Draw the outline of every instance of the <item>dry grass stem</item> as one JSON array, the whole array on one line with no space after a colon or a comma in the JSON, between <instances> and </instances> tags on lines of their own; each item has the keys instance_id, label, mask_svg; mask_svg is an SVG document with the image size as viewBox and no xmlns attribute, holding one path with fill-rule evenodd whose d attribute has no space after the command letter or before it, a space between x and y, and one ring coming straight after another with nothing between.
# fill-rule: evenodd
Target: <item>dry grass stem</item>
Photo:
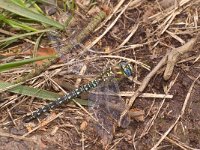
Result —
<instances>
[{"instance_id":1,"label":"dry grass stem","mask_svg":"<svg viewBox=\"0 0 200 150\"><path fill-rule=\"evenodd\" d=\"M120 0L116 6L114 8L111 14L103 21L99 27L95 29L95 33L97 31L105 25L113 16L113 15L117 14L116 13L123 4L125 1L126 0Z\"/></svg>"},{"instance_id":2,"label":"dry grass stem","mask_svg":"<svg viewBox=\"0 0 200 150\"><path fill-rule=\"evenodd\" d=\"M183 143L177 139L169 138L170 137L165 137L165 139L174 145L175 145L184 150L198 150L195 148L193 148L189 146L184 143ZM158 132L159 135L163 136L164 135Z\"/></svg>"},{"instance_id":3,"label":"dry grass stem","mask_svg":"<svg viewBox=\"0 0 200 150\"><path fill-rule=\"evenodd\" d=\"M137 30L139 26L139 22L138 24L134 25L131 30L130 33L127 37L117 48L118 49L119 49L125 45L135 33Z\"/></svg>"},{"instance_id":4,"label":"dry grass stem","mask_svg":"<svg viewBox=\"0 0 200 150\"><path fill-rule=\"evenodd\" d=\"M107 34L116 23L121 16L129 6L131 2L130 0L127 5L126 3L126 7L125 5L124 7L117 17L115 19L106 29L102 34L87 46L86 47L83 51L88 51L86 50L90 49L102 39L104 35L105 36Z\"/></svg>"},{"instance_id":5,"label":"dry grass stem","mask_svg":"<svg viewBox=\"0 0 200 150\"><path fill-rule=\"evenodd\" d=\"M84 75L87 69L87 65L85 64L84 64L80 71L79 75ZM78 87L79 87L82 80L81 78L77 78L77 79L74 86L77 88Z\"/></svg>"},{"instance_id":6,"label":"dry grass stem","mask_svg":"<svg viewBox=\"0 0 200 150\"><path fill-rule=\"evenodd\" d=\"M163 94L149 93L142 93L138 96L140 97L147 98L154 98L152 99L157 98L163 99L161 98L172 99L173 97L173 95L167 94ZM120 91L117 95L119 96L126 97L130 97L135 94L135 92L129 91ZM100 92L98 92L98 95L102 95L106 93ZM109 93L106 95L115 95L115 94L110 93L110 94ZM94 92L89 92L92 93L96 93Z\"/></svg>"},{"instance_id":7,"label":"dry grass stem","mask_svg":"<svg viewBox=\"0 0 200 150\"><path fill-rule=\"evenodd\" d=\"M47 118L47 120L45 120L42 122L37 126L30 131L23 135L22 137L26 137L27 136L33 132L43 127L44 126L45 126L54 120L64 114L62 113L60 113L58 114Z\"/></svg>"}]
</instances>

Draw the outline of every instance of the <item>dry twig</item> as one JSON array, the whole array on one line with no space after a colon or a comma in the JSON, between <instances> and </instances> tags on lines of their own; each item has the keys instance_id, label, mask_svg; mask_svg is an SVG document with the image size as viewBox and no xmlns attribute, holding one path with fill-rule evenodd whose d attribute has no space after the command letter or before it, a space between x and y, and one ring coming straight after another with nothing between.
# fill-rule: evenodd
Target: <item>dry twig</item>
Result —
<instances>
[{"instance_id":1,"label":"dry twig","mask_svg":"<svg viewBox=\"0 0 200 150\"><path fill-rule=\"evenodd\" d=\"M180 57L182 55L190 51L192 51L194 46L197 41L198 37L192 39L184 45L180 47L173 49L168 55L167 64L163 77L166 80L168 80L171 76L173 72L175 64L176 64Z\"/></svg>"}]
</instances>

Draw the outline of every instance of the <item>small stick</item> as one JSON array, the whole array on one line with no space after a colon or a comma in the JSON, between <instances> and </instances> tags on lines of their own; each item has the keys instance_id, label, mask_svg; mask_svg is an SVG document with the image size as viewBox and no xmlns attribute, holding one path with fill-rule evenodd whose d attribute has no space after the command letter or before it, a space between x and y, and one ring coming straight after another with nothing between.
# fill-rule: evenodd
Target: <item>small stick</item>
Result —
<instances>
[{"instance_id":1,"label":"small stick","mask_svg":"<svg viewBox=\"0 0 200 150\"><path fill-rule=\"evenodd\" d=\"M139 95L139 97L148 98L165 98L169 99L173 98L173 95L167 94L163 94L149 93L143 93ZM133 96L135 93L136 92L128 91L122 91L118 93L117 94L118 96L129 97ZM103 95L106 93L102 92L98 92L98 95ZM109 95L116 95L116 93L115 94L109 93L106 94ZM91 91L90 93L96 93L92 91Z\"/></svg>"},{"instance_id":2,"label":"small stick","mask_svg":"<svg viewBox=\"0 0 200 150\"><path fill-rule=\"evenodd\" d=\"M81 137L82 149L83 150L85 150L85 143L84 145L85 141L85 139L83 131L81 135L83 135Z\"/></svg>"},{"instance_id":3,"label":"small stick","mask_svg":"<svg viewBox=\"0 0 200 150\"><path fill-rule=\"evenodd\" d=\"M17 125L13 118L11 113L9 109L7 108L8 115L9 115L14 125L17 127Z\"/></svg>"},{"instance_id":4,"label":"small stick","mask_svg":"<svg viewBox=\"0 0 200 150\"><path fill-rule=\"evenodd\" d=\"M44 126L48 124L63 114L64 113L60 113L56 115L51 118L46 120L32 130L22 136L22 137L26 137L27 136L31 133Z\"/></svg>"},{"instance_id":5,"label":"small stick","mask_svg":"<svg viewBox=\"0 0 200 150\"><path fill-rule=\"evenodd\" d=\"M174 67L180 57L180 56L189 51L192 51L195 44L197 42L198 36L195 38L193 38L188 42L184 45L180 47L173 49L168 55L167 65L163 76L164 79L167 80L171 77Z\"/></svg>"}]
</instances>

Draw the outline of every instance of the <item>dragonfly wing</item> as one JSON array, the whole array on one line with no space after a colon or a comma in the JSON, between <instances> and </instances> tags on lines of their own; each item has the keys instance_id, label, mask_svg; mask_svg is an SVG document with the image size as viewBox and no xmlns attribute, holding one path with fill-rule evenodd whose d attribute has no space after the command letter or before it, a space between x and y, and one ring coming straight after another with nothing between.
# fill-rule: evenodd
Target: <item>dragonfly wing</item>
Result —
<instances>
[{"instance_id":1,"label":"dragonfly wing","mask_svg":"<svg viewBox=\"0 0 200 150\"><path fill-rule=\"evenodd\" d=\"M109 82L104 82L99 86L89 93L90 110L97 121L96 126L97 133L101 136L102 139L106 139L107 136L107 140L113 138L113 135L121 114L124 110L126 108L126 104L118 94L119 90L118 83L117 85L116 79L112 78ZM130 124L130 120L128 115L124 117L124 119L121 124L122 127L126 127Z\"/></svg>"},{"instance_id":2,"label":"dragonfly wing","mask_svg":"<svg viewBox=\"0 0 200 150\"><path fill-rule=\"evenodd\" d=\"M112 118L109 118L109 117L106 111L103 111L99 109L97 112L96 110L94 116L97 121L95 124L95 128L98 134L101 138L102 139L102 143L105 145L110 144L112 142L113 136L114 135L116 126L115 125L113 122Z\"/></svg>"},{"instance_id":3,"label":"dragonfly wing","mask_svg":"<svg viewBox=\"0 0 200 150\"><path fill-rule=\"evenodd\" d=\"M121 114L126 108L126 104L121 97L121 96L118 95L119 91L120 91L119 88L118 84L115 78L112 78L109 82L105 83L106 85L104 87L104 91L106 98L103 102L105 103L106 107L106 108L111 115L116 121L117 123L120 119ZM122 127L124 128L128 126L130 122L129 116L127 114L122 121L121 126Z\"/></svg>"}]
</instances>

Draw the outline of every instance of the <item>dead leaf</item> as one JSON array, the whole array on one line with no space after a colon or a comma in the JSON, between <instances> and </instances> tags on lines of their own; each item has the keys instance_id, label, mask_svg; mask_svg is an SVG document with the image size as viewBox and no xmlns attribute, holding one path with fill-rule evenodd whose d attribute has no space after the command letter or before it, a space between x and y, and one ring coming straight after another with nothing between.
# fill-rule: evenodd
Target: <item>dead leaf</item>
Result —
<instances>
[{"instance_id":1,"label":"dead leaf","mask_svg":"<svg viewBox=\"0 0 200 150\"><path fill-rule=\"evenodd\" d=\"M135 109L130 109L129 113L130 117L135 119L137 121L144 121L144 114L145 114L144 110L139 109L137 108L133 108Z\"/></svg>"},{"instance_id":2,"label":"dead leaf","mask_svg":"<svg viewBox=\"0 0 200 150\"><path fill-rule=\"evenodd\" d=\"M89 124L85 121L83 121L80 126L80 130L83 131L85 130L88 125Z\"/></svg>"},{"instance_id":3,"label":"dead leaf","mask_svg":"<svg viewBox=\"0 0 200 150\"><path fill-rule=\"evenodd\" d=\"M51 48L39 48L37 51L36 56L44 56L55 55L57 53L56 50L55 50ZM49 61L50 60L41 60L43 61L38 61L35 63L39 66L40 66L45 63Z\"/></svg>"},{"instance_id":4,"label":"dead leaf","mask_svg":"<svg viewBox=\"0 0 200 150\"><path fill-rule=\"evenodd\" d=\"M35 126L37 126L35 124L30 122L31 123L25 124L25 126L28 131L28 132L32 131Z\"/></svg>"}]
</instances>

